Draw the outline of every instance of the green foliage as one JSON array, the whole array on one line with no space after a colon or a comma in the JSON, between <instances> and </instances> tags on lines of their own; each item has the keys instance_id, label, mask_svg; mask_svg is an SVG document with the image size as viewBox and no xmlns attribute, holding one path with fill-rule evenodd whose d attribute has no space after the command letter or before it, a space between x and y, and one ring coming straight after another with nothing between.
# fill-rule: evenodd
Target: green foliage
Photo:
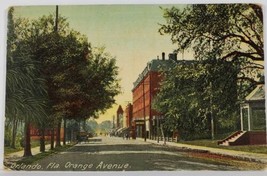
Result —
<instances>
[{"instance_id":1,"label":"green foliage","mask_svg":"<svg viewBox=\"0 0 267 176\"><path fill-rule=\"evenodd\" d=\"M7 50L7 64L6 87L6 117L11 119L17 116L21 118L28 119L36 122L46 115L45 109L46 105L45 103L47 96L45 88L44 80L38 77L40 71L37 66L41 63L32 59L29 54L30 49L29 47L23 38L21 38L22 34L27 31L27 27L25 30L25 24L20 21L14 21L13 16L13 8L11 8L9 12Z\"/></svg>"},{"instance_id":2,"label":"green foliage","mask_svg":"<svg viewBox=\"0 0 267 176\"><path fill-rule=\"evenodd\" d=\"M220 61L210 59L212 60L201 61L182 61L177 64L175 68L163 72L164 81L162 81L160 90L154 102L154 106L158 111L163 113L165 117L164 120L164 126L167 131L178 129L182 138L185 139L200 138L201 136L206 138L210 131L210 116L213 115L218 123L222 119L233 122L231 120L238 109L237 98L236 80L237 74L236 68L232 65L225 61ZM221 123L217 127L225 129L226 126L231 124ZM231 127L235 126L236 123L232 123ZM200 130L202 133L196 137Z\"/></svg>"},{"instance_id":3,"label":"green foliage","mask_svg":"<svg viewBox=\"0 0 267 176\"><path fill-rule=\"evenodd\" d=\"M111 130L113 126L111 125L113 125L111 121L109 120L108 120L101 122L98 126L99 130L103 133L107 133L108 132Z\"/></svg>"},{"instance_id":4,"label":"green foliage","mask_svg":"<svg viewBox=\"0 0 267 176\"><path fill-rule=\"evenodd\" d=\"M173 43L177 44L177 52L182 52L187 49L194 52L196 60L205 60L209 58L226 60L239 65L240 69L238 76L239 84L243 86L246 85L250 86L260 81L259 78L261 76L263 68L263 64L256 63L255 61L264 61L263 42L263 34L262 11L261 7L253 4L199 4L195 5L189 5L185 8L181 10L174 7L169 9L164 9L164 16L166 19L166 24L161 25L159 32L162 34L170 34ZM246 91L242 93L247 95L247 89L241 91Z\"/></svg>"},{"instance_id":5,"label":"green foliage","mask_svg":"<svg viewBox=\"0 0 267 176\"><path fill-rule=\"evenodd\" d=\"M93 119L86 119L88 120L84 120L83 123L83 127L84 131L92 133L95 133L98 127L98 123Z\"/></svg>"},{"instance_id":6,"label":"green foliage","mask_svg":"<svg viewBox=\"0 0 267 176\"><path fill-rule=\"evenodd\" d=\"M262 10L259 6L248 4L199 4L195 5L189 5L182 10L176 8L164 9L164 16L167 21L167 25L161 25L160 33L171 34L172 41L178 45L177 51L181 51L193 47L197 59L206 59L206 56L211 54L226 59L234 59L241 56L248 57L253 60L263 60L263 28L260 13L262 16ZM254 8L257 8L257 13L255 13Z\"/></svg>"},{"instance_id":7,"label":"green foliage","mask_svg":"<svg viewBox=\"0 0 267 176\"><path fill-rule=\"evenodd\" d=\"M103 48L93 49L92 48L86 37L73 30L69 29L68 24L64 18L60 17L59 20L59 30L55 32L53 30L53 16L45 16L33 22L31 30L33 34L30 41L35 47L32 51L33 56L42 63L42 73L40 76L46 80L48 94L53 115L60 119L64 116L67 118L79 118L83 119L92 116L96 117L99 112L104 111L114 103L114 96L119 93L119 88L117 76L118 74L118 69L116 65L116 60L107 54Z\"/></svg>"},{"instance_id":8,"label":"green foliage","mask_svg":"<svg viewBox=\"0 0 267 176\"><path fill-rule=\"evenodd\" d=\"M21 60L25 65L19 63L18 68L23 72L28 71L32 73L34 68L38 71L30 77L28 82L21 78L23 74L17 75L17 73L12 71L11 67L7 68L11 76L6 79L13 84L15 78L20 86L28 89L25 85L33 81L37 83L43 84L39 86L35 85L31 86L41 91L47 92L47 113L61 119L64 115L68 118L87 118L91 116L97 116L98 112L103 112L114 103L114 98L119 92L120 87L117 80L118 70L116 64L116 60L106 53L103 48L92 49L85 36L81 35L80 33L69 28L65 18L59 17L59 30L54 32L54 18L51 14L50 16L44 16L37 20L30 21L24 20L18 20L25 28L21 31L19 35L22 39L20 45L16 47L16 53L21 56ZM38 100L35 95L34 100L23 97L26 101L33 102ZM7 83L8 88L15 89L14 85ZM12 100L9 95L6 99ZM36 112L32 109L31 113ZM9 106L13 108L18 106ZM13 93L17 96L17 92Z\"/></svg>"},{"instance_id":9,"label":"green foliage","mask_svg":"<svg viewBox=\"0 0 267 176\"><path fill-rule=\"evenodd\" d=\"M104 48L93 48L85 36L70 28L66 18L59 16L57 30L55 30L55 17L52 15L42 17L36 20L31 20L13 17L14 8L10 8L8 15L7 64L6 93L6 116L9 120L14 119L33 124L41 129L50 128L61 122L62 118L75 119L79 121L90 117L97 117L99 113L111 107L114 102L114 97L120 92L120 88L117 77L118 73L118 68L116 65L116 59L105 52Z\"/></svg>"},{"instance_id":10,"label":"green foliage","mask_svg":"<svg viewBox=\"0 0 267 176\"><path fill-rule=\"evenodd\" d=\"M190 135L197 135L200 131L205 136L208 132L210 128L209 120L213 117L216 125L215 130L221 132L238 129L238 105L250 91L254 88L256 83L263 82L260 78L262 74L263 64L254 61L264 61L263 44L263 37L262 10L259 6L251 4L198 4L196 5L189 5L182 9L173 7L169 9L163 9L166 24L162 24L159 30L160 34L169 34L173 43L177 44L177 52L184 52L184 50L193 51L196 61L192 62L187 61L179 62L175 68L164 72L164 81L162 82L160 91L155 101L154 105L157 110L165 115L165 120L164 124L166 130L179 129L183 138L191 138Z\"/></svg>"}]
</instances>

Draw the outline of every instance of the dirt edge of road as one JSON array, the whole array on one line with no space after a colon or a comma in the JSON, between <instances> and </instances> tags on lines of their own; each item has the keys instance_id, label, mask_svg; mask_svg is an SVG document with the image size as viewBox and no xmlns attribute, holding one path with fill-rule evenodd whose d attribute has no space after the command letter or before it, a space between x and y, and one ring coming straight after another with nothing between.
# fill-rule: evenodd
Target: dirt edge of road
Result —
<instances>
[{"instance_id":1,"label":"dirt edge of road","mask_svg":"<svg viewBox=\"0 0 267 176\"><path fill-rule=\"evenodd\" d=\"M235 166L241 169L242 170L248 170L246 171L253 170L258 170L256 171L263 170L267 170L267 163L264 163L259 160L243 156L226 155L226 154L213 153L207 150L195 149L191 149L186 147L182 147L170 146L165 145L166 147L174 149L179 152L183 152L187 153L188 157L203 159L213 161L230 165ZM161 144L154 144L157 145L163 145Z\"/></svg>"}]
</instances>

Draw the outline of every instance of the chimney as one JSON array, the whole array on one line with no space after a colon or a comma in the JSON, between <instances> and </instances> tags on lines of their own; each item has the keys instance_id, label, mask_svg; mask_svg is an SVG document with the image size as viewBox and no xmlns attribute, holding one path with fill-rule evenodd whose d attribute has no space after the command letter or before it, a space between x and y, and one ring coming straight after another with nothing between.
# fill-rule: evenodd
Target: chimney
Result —
<instances>
[{"instance_id":1,"label":"chimney","mask_svg":"<svg viewBox=\"0 0 267 176\"><path fill-rule=\"evenodd\" d=\"M172 60L177 61L177 53L170 53L169 55L169 59Z\"/></svg>"},{"instance_id":2,"label":"chimney","mask_svg":"<svg viewBox=\"0 0 267 176\"><path fill-rule=\"evenodd\" d=\"M162 60L165 60L165 54L166 53L162 52Z\"/></svg>"}]
</instances>

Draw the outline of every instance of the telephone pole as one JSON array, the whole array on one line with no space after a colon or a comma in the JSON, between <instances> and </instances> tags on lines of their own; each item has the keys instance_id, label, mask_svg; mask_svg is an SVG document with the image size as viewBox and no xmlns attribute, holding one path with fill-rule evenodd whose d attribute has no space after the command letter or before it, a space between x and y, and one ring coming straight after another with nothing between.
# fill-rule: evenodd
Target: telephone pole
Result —
<instances>
[{"instance_id":1,"label":"telephone pole","mask_svg":"<svg viewBox=\"0 0 267 176\"><path fill-rule=\"evenodd\" d=\"M58 5L56 5L56 13L55 24L54 31L57 32L58 30Z\"/></svg>"}]
</instances>

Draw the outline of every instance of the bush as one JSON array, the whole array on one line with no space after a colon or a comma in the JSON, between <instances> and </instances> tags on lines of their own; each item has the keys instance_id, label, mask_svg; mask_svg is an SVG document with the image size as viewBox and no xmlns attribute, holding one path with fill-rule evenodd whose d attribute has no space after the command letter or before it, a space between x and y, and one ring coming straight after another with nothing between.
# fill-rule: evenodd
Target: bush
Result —
<instances>
[{"instance_id":1,"label":"bush","mask_svg":"<svg viewBox=\"0 0 267 176\"><path fill-rule=\"evenodd\" d=\"M10 146L10 142L11 144L10 140L5 138L4 141L4 145L5 147Z\"/></svg>"},{"instance_id":2,"label":"bush","mask_svg":"<svg viewBox=\"0 0 267 176\"><path fill-rule=\"evenodd\" d=\"M8 130L8 128L5 128L4 142L4 146L10 146L11 142L11 132L12 131Z\"/></svg>"}]
</instances>

